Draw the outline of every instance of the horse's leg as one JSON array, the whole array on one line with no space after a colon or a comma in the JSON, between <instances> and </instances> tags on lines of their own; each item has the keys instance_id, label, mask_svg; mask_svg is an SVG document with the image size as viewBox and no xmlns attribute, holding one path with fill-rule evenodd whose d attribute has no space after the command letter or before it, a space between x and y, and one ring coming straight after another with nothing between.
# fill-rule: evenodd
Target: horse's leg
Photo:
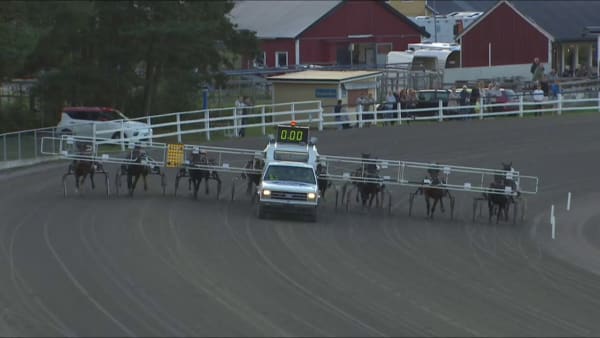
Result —
<instances>
[{"instance_id":1,"label":"horse's leg","mask_svg":"<svg viewBox=\"0 0 600 338\"><path fill-rule=\"evenodd\" d=\"M494 206L493 202L488 198L489 217L489 223L491 223L493 214L493 210Z\"/></svg>"},{"instance_id":2,"label":"horse's leg","mask_svg":"<svg viewBox=\"0 0 600 338\"><path fill-rule=\"evenodd\" d=\"M90 173L90 179L92 190L96 189L95 188L94 176L94 172L93 169Z\"/></svg>"},{"instance_id":3,"label":"horse's leg","mask_svg":"<svg viewBox=\"0 0 600 338\"><path fill-rule=\"evenodd\" d=\"M134 175L132 173L131 177L132 181L129 189L130 195L131 196L133 196L134 191L136 186L139 179L139 173L138 173ZM128 180L130 177L131 176L128 176Z\"/></svg>"},{"instance_id":4,"label":"horse's leg","mask_svg":"<svg viewBox=\"0 0 600 338\"><path fill-rule=\"evenodd\" d=\"M209 193L209 180L210 174L208 171L207 173L204 177L205 183L205 194L208 195Z\"/></svg>"},{"instance_id":5,"label":"horse's leg","mask_svg":"<svg viewBox=\"0 0 600 338\"><path fill-rule=\"evenodd\" d=\"M143 171L141 175L142 175L143 182L144 186L144 191L147 191L148 190L147 179L148 172L147 171Z\"/></svg>"},{"instance_id":6,"label":"horse's leg","mask_svg":"<svg viewBox=\"0 0 600 338\"><path fill-rule=\"evenodd\" d=\"M430 215L430 201L428 196L426 195L428 194L424 194L424 198L426 203L426 212L428 218Z\"/></svg>"},{"instance_id":7,"label":"horse's leg","mask_svg":"<svg viewBox=\"0 0 600 338\"><path fill-rule=\"evenodd\" d=\"M193 181L193 185L194 199L198 199L197 198L199 187L201 183L201 179L197 177L196 177L191 181Z\"/></svg>"},{"instance_id":8,"label":"horse's leg","mask_svg":"<svg viewBox=\"0 0 600 338\"><path fill-rule=\"evenodd\" d=\"M78 194L79 190L80 183L79 180L79 176L75 170L74 177L75 177L76 191Z\"/></svg>"},{"instance_id":9,"label":"horse's leg","mask_svg":"<svg viewBox=\"0 0 600 338\"><path fill-rule=\"evenodd\" d=\"M434 217L434 212L437 204L440 199L438 198L434 198L433 200L433 204L431 210L431 216L430 216L432 220Z\"/></svg>"}]
</instances>

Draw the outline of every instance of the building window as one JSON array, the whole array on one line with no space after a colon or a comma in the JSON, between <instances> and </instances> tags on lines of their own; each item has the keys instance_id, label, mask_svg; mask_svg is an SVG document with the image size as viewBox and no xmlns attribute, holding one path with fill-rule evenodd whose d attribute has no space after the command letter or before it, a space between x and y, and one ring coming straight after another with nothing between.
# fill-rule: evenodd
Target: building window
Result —
<instances>
[{"instance_id":1,"label":"building window","mask_svg":"<svg viewBox=\"0 0 600 338\"><path fill-rule=\"evenodd\" d=\"M275 55L275 62L276 60L275 66L278 67L287 67L288 65L288 52L276 52Z\"/></svg>"},{"instance_id":2,"label":"building window","mask_svg":"<svg viewBox=\"0 0 600 338\"><path fill-rule=\"evenodd\" d=\"M254 59L253 64L254 68L264 68L266 64L266 52L262 52L257 55L258 56Z\"/></svg>"}]
</instances>

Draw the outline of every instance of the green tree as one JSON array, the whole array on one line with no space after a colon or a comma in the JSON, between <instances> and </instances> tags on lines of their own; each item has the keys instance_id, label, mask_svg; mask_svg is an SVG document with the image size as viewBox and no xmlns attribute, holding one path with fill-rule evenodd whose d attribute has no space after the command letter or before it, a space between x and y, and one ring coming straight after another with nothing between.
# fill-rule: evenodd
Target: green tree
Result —
<instances>
[{"instance_id":1,"label":"green tree","mask_svg":"<svg viewBox=\"0 0 600 338\"><path fill-rule=\"evenodd\" d=\"M257 53L258 44L254 33L237 30L227 16L233 7L233 1L69 1L48 3L40 1L28 3L28 19L33 27L39 27L40 37L35 40L35 48L28 55L24 69L28 72L38 72L40 81L37 90L45 105L44 109L58 110L65 103L76 105L108 105L117 107L133 115L154 113L197 108L198 104L197 96L203 84L208 83L222 82L223 77L219 70L232 67L234 57L243 55L251 57Z\"/></svg>"}]
</instances>

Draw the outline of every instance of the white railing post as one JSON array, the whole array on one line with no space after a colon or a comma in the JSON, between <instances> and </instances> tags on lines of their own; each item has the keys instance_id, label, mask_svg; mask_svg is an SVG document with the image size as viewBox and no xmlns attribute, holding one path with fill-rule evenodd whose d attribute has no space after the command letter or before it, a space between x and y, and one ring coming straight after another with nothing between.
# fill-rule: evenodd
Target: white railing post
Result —
<instances>
[{"instance_id":1,"label":"white railing post","mask_svg":"<svg viewBox=\"0 0 600 338\"><path fill-rule=\"evenodd\" d=\"M524 113L524 102L523 95L519 95L519 117L523 117Z\"/></svg>"},{"instance_id":2,"label":"white railing post","mask_svg":"<svg viewBox=\"0 0 600 338\"><path fill-rule=\"evenodd\" d=\"M125 151L125 146L124 129L124 120L121 120L121 127L119 132L120 136L121 146L121 151Z\"/></svg>"},{"instance_id":3,"label":"white railing post","mask_svg":"<svg viewBox=\"0 0 600 338\"><path fill-rule=\"evenodd\" d=\"M480 99L479 105L480 103L479 112L479 119L482 120L484 116L484 100L483 96L480 96L479 101Z\"/></svg>"},{"instance_id":4,"label":"white railing post","mask_svg":"<svg viewBox=\"0 0 600 338\"><path fill-rule=\"evenodd\" d=\"M438 121L442 122L443 120L443 101L440 99L438 102Z\"/></svg>"},{"instance_id":5,"label":"white railing post","mask_svg":"<svg viewBox=\"0 0 600 338\"><path fill-rule=\"evenodd\" d=\"M177 139L178 143L182 143L181 130L181 122L180 113L177 113L176 115L176 119L177 135Z\"/></svg>"},{"instance_id":6,"label":"white railing post","mask_svg":"<svg viewBox=\"0 0 600 338\"><path fill-rule=\"evenodd\" d=\"M292 121L296 120L295 111L295 103L291 103L291 119Z\"/></svg>"},{"instance_id":7,"label":"white railing post","mask_svg":"<svg viewBox=\"0 0 600 338\"><path fill-rule=\"evenodd\" d=\"M377 114L378 116L378 112L377 110L373 110L372 113L372 117L373 123L376 127L378 122ZM386 112L382 114L384 117L386 113L387 115L387 112ZM371 112L370 110L369 112ZM385 117L384 118L385 120ZM385 122L384 123L385 125Z\"/></svg>"},{"instance_id":8,"label":"white railing post","mask_svg":"<svg viewBox=\"0 0 600 338\"><path fill-rule=\"evenodd\" d=\"M37 138L37 132L38 131L34 130L34 157L37 158L38 156Z\"/></svg>"},{"instance_id":9,"label":"white railing post","mask_svg":"<svg viewBox=\"0 0 600 338\"><path fill-rule=\"evenodd\" d=\"M562 115L562 94L560 93L557 94L558 104L557 113L558 115Z\"/></svg>"},{"instance_id":10,"label":"white railing post","mask_svg":"<svg viewBox=\"0 0 600 338\"><path fill-rule=\"evenodd\" d=\"M21 135L20 131L17 135L18 143L18 160L21 160Z\"/></svg>"},{"instance_id":11,"label":"white railing post","mask_svg":"<svg viewBox=\"0 0 600 338\"><path fill-rule=\"evenodd\" d=\"M96 145L96 141L97 125L96 123L92 123L92 141L94 146Z\"/></svg>"},{"instance_id":12,"label":"white railing post","mask_svg":"<svg viewBox=\"0 0 600 338\"><path fill-rule=\"evenodd\" d=\"M210 114L208 109L204 111L204 116L205 124L204 126L206 130L206 137L207 141L210 141Z\"/></svg>"},{"instance_id":13,"label":"white railing post","mask_svg":"<svg viewBox=\"0 0 600 338\"><path fill-rule=\"evenodd\" d=\"M318 114L319 122L318 120L319 127L318 125L318 130L321 131L323 130L323 124L324 120L323 113L322 101L319 101L318 106Z\"/></svg>"},{"instance_id":14,"label":"white railing post","mask_svg":"<svg viewBox=\"0 0 600 338\"><path fill-rule=\"evenodd\" d=\"M154 132L152 128L151 120L151 116L149 114L146 119L147 125L150 126L150 136L149 141L151 146L153 143L153 132Z\"/></svg>"},{"instance_id":15,"label":"white railing post","mask_svg":"<svg viewBox=\"0 0 600 338\"><path fill-rule=\"evenodd\" d=\"M266 121L266 117L265 112L266 114L266 108L264 104L261 109L261 116L262 130L262 134L265 135L266 135L266 125L265 127Z\"/></svg>"},{"instance_id":16,"label":"white railing post","mask_svg":"<svg viewBox=\"0 0 600 338\"><path fill-rule=\"evenodd\" d=\"M397 115L398 120L398 124L401 125L402 123L402 111L400 102L398 102L397 105L397 111L398 117Z\"/></svg>"},{"instance_id":17,"label":"white railing post","mask_svg":"<svg viewBox=\"0 0 600 338\"><path fill-rule=\"evenodd\" d=\"M362 105L359 104L358 107L358 119L359 117L358 124L359 128L362 128L363 126L363 117L362 112L363 114L363 109Z\"/></svg>"},{"instance_id":18,"label":"white railing post","mask_svg":"<svg viewBox=\"0 0 600 338\"><path fill-rule=\"evenodd\" d=\"M238 125L237 111L237 107L236 106L233 110L233 119L234 133L234 137L238 137L239 136Z\"/></svg>"}]
</instances>

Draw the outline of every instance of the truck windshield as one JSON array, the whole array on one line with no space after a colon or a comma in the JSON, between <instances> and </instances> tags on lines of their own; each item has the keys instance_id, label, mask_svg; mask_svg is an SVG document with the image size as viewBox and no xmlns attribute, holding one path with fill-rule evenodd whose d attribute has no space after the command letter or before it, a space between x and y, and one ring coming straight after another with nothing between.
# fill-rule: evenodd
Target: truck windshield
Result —
<instances>
[{"instance_id":1,"label":"truck windshield","mask_svg":"<svg viewBox=\"0 0 600 338\"><path fill-rule=\"evenodd\" d=\"M315 178L312 168L299 167L283 166L273 165L268 168L263 179L268 180L291 181L311 184L315 184Z\"/></svg>"}]
</instances>

